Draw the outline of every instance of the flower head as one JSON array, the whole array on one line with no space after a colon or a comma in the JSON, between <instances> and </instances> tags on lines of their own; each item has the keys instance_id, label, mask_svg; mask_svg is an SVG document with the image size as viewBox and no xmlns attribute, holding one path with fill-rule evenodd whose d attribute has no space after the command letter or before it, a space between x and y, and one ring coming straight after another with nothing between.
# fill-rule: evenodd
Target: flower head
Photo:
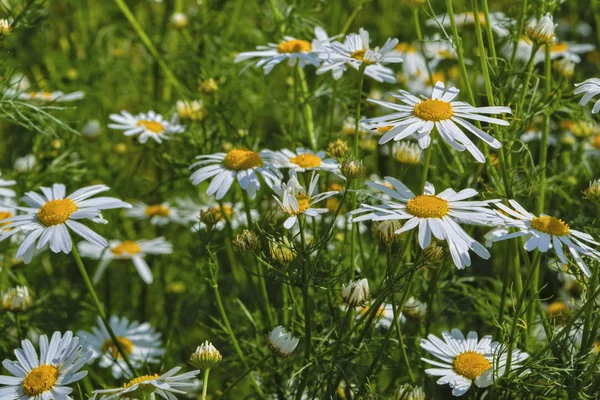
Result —
<instances>
[{"instance_id":1,"label":"flower head","mask_svg":"<svg viewBox=\"0 0 600 400\"><path fill-rule=\"evenodd\" d=\"M28 288L25 286L17 286L14 288L10 288L4 292L1 293L0 297L1 301L2 309L15 312L20 311L25 311L30 308L31 303L31 299Z\"/></svg>"},{"instance_id":2,"label":"flower head","mask_svg":"<svg viewBox=\"0 0 600 400\"><path fill-rule=\"evenodd\" d=\"M156 142L161 144L163 140L169 140L176 134L181 133L185 130L184 126L180 125L174 120L168 121L163 118L163 116L152 111L135 115L135 116L126 111L122 111L121 114L111 114L110 119L115 122L108 125L108 127L113 129L122 130L125 136L138 136L139 143L143 144L147 143L150 138Z\"/></svg>"},{"instance_id":3,"label":"flower head","mask_svg":"<svg viewBox=\"0 0 600 400\"><path fill-rule=\"evenodd\" d=\"M209 369L215 366L221 362L223 358L221 354L212 344L206 341L204 343L197 347L196 351L191 355L190 359L190 363L197 368L201 370Z\"/></svg>"},{"instance_id":4,"label":"flower head","mask_svg":"<svg viewBox=\"0 0 600 400\"><path fill-rule=\"evenodd\" d=\"M364 305L364 303L368 301L370 296L368 281L367 279L362 279L354 281L350 280L347 286L342 285L342 298L344 303L350 307L355 307Z\"/></svg>"},{"instance_id":5,"label":"flower head","mask_svg":"<svg viewBox=\"0 0 600 400\"><path fill-rule=\"evenodd\" d=\"M526 29L526 33L529 39L533 42L539 44L546 44L550 43L554 40L555 36L554 30L558 25L553 23L553 19L552 15L548 11L543 17L538 20L535 18L529 21Z\"/></svg>"},{"instance_id":6,"label":"flower head","mask_svg":"<svg viewBox=\"0 0 600 400\"><path fill-rule=\"evenodd\" d=\"M299 343L299 339L293 337L291 333L287 332L283 326L277 326L270 334L267 340L267 343L271 351L276 355L282 357L286 357L291 355Z\"/></svg>"},{"instance_id":7,"label":"flower head","mask_svg":"<svg viewBox=\"0 0 600 400\"><path fill-rule=\"evenodd\" d=\"M585 93L584 94L579 103L582 106L586 105L593 97L600 93L600 78L590 78L581 83L575 84L576 88L574 93L577 94ZM598 113L600 110L600 99L594 105L591 113Z\"/></svg>"}]
</instances>

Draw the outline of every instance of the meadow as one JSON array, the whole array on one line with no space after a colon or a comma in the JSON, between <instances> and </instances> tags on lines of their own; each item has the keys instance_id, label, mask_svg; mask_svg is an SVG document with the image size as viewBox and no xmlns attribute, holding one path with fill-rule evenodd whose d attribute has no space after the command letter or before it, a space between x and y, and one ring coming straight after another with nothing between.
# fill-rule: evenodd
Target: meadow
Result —
<instances>
[{"instance_id":1,"label":"meadow","mask_svg":"<svg viewBox=\"0 0 600 400\"><path fill-rule=\"evenodd\" d=\"M0 0L0 360L0 400L309 399L599 399L600 385L600 63L600 0L555 0Z\"/></svg>"}]
</instances>

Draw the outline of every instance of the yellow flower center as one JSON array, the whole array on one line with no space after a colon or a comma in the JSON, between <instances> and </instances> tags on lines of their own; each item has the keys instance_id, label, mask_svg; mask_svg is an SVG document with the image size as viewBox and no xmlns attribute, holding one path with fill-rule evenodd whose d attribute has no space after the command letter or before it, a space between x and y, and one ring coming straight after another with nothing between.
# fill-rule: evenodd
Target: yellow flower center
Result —
<instances>
[{"instance_id":1,"label":"yellow flower center","mask_svg":"<svg viewBox=\"0 0 600 400\"><path fill-rule=\"evenodd\" d=\"M308 153L304 153L294 157L289 158L291 162L303 168L313 168L321 166L321 158L313 154Z\"/></svg>"},{"instance_id":2,"label":"yellow flower center","mask_svg":"<svg viewBox=\"0 0 600 400\"><path fill-rule=\"evenodd\" d=\"M160 133L164 131L164 126L160 123L156 121L146 120L139 120L136 125L139 126L143 126L144 128L152 133L156 134Z\"/></svg>"},{"instance_id":3,"label":"yellow flower center","mask_svg":"<svg viewBox=\"0 0 600 400\"><path fill-rule=\"evenodd\" d=\"M29 92L30 95L35 98L39 98L42 97L46 99L50 99L52 97L52 93L50 92L45 91L40 93L36 92Z\"/></svg>"},{"instance_id":4,"label":"yellow flower center","mask_svg":"<svg viewBox=\"0 0 600 400\"><path fill-rule=\"evenodd\" d=\"M305 40L294 39L292 40L286 41L279 43L277 49L279 53L293 53L306 52L310 52L312 48L311 43Z\"/></svg>"},{"instance_id":5,"label":"yellow flower center","mask_svg":"<svg viewBox=\"0 0 600 400\"><path fill-rule=\"evenodd\" d=\"M400 43L394 47L394 50L399 52L412 53L416 53L417 50L415 46L402 42L404 43Z\"/></svg>"},{"instance_id":6,"label":"yellow flower center","mask_svg":"<svg viewBox=\"0 0 600 400\"><path fill-rule=\"evenodd\" d=\"M550 216L542 216L531 219L531 227L541 232L556 236L560 236L567 235L570 233L569 225L563 221L554 217Z\"/></svg>"},{"instance_id":7,"label":"yellow flower center","mask_svg":"<svg viewBox=\"0 0 600 400\"><path fill-rule=\"evenodd\" d=\"M376 312L376 316L374 317L377 319L381 319L379 318L383 317L385 309L384 305L383 304L379 306ZM360 312L363 316L365 314L369 311L370 307L369 305L366 305L361 308Z\"/></svg>"},{"instance_id":8,"label":"yellow flower center","mask_svg":"<svg viewBox=\"0 0 600 400\"><path fill-rule=\"evenodd\" d=\"M295 197L298 203L298 211L294 214L302 214L304 211L310 207L310 199L308 196L304 195L296 195Z\"/></svg>"},{"instance_id":9,"label":"yellow flower center","mask_svg":"<svg viewBox=\"0 0 600 400\"><path fill-rule=\"evenodd\" d=\"M593 139L592 140L592 146L597 149L600 150L600 133L599 135L595 135Z\"/></svg>"},{"instance_id":10,"label":"yellow flower center","mask_svg":"<svg viewBox=\"0 0 600 400\"><path fill-rule=\"evenodd\" d=\"M0 229L10 223L8 222L1 222L4 220L13 217L13 215L11 212L5 211L0 211Z\"/></svg>"},{"instance_id":11,"label":"yellow flower center","mask_svg":"<svg viewBox=\"0 0 600 400\"><path fill-rule=\"evenodd\" d=\"M449 210L448 203L446 200L430 195L421 195L407 201L407 211L414 216L421 218L441 218L447 214Z\"/></svg>"},{"instance_id":12,"label":"yellow flower center","mask_svg":"<svg viewBox=\"0 0 600 400\"><path fill-rule=\"evenodd\" d=\"M474 351L466 351L459 354L453 361L453 369L458 374L469 379L474 380L480 376L486 371L492 367L490 362L481 354Z\"/></svg>"},{"instance_id":13,"label":"yellow flower center","mask_svg":"<svg viewBox=\"0 0 600 400\"><path fill-rule=\"evenodd\" d=\"M117 347L111 338L108 338L102 346L103 353L110 353L113 359L117 359L121 357ZM134 345L130 340L126 338L121 336L117 336L117 340L126 355L128 355L132 353Z\"/></svg>"},{"instance_id":14,"label":"yellow flower center","mask_svg":"<svg viewBox=\"0 0 600 400\"><path fill-rule=\"evenodd\" d=\"M24 393L29 396L36 396L53 388L59 376L58 368L52 365L47 364L43 364L31 370L23 380L22 388Z\"/></svg>"},{"instance_id":15,"label":"yellow flower center","mask_svg":"<svg viewBox=\"0 0 600 400\"><path fill-rule=\"evenodd\" d=\"M261 157L258 153L248 150L234 148L228 152L223 161L223 165L226 169L236 171L245 170L250 169L255 167L259 167L263 165L263 161Z\"/></svg>"},{"instance_id":16,"label":"yellow flower center","mask_svg":"<svg viewBox=\"0 0 600 400\"><path fill-rule=\"evenodd\" d=\"M138 244L134 241L131 241L127 240L122 242L118 245L111 249L111 252L116 255L121 255L125 254L132 255L138 254L141 250Z\"/></svg>"},{"instance_id":17,"label":"yellow flower center","mask_svg":"<svg viewBox=\"0 0 600 400\"><path fill-rule=\"evenodd\" d=\"M372 64L373 62L369 60L365 60L365 55L367 50L361 49L359 50L357 50L352 53L351 52L350 58L352 58L361 61L366 64Z\"/></svg>"},{"instance_id":18,"label":"yellow flower center","mask_svg":"<svg viewBox=\"0 0 600 400\"><path fill-rule=\"evenodd\" d=\"M45 203L38 211L37 218L40 223L46 226L52 226L65 223L64 222L68 219L71 214L77 210L76 204L71 199L60 199L56 200L52 200Z\"/></svg>"},{"instance_id":19,"label":"yellow flower center","mask_svg":"<svg viewBox=\"0 0 600 400\"><path fill-rule=\"evenodd\" d=\"M551 53L563 52L568 50L568 44L564 42L557 42L550 45L550 49Z\"/></svg>"},{"instance_id":20,"label":"yellow flower center","mask_svg":"<svg viewBox=\"0 0 600 400\"><path fill-rule=\"evenodd\" d=\"M152 380L157 379L160 377L157 373L152 375L145 375L135 378L124 384L123 383L123 388L129 388L137 384L148 381Z\"/></svg>"},{"instance_id":21,"label":"yellow flower center","mask_svg":"<svg viewBox=\"0 0 600 400\"><path fill-rule=\"evenodd\" d=\"M214 209L215 213L220 221L221 220L225 217L229 220L232 220L233 211L231 206L229 205L223 205L222 209L221 206L216 206Z\"/></svg>"},{"instance_id":22,"label":"yellow flower center","mask_svg":"<svg viewBox=\"0 0 600 400\"><path fill-rule=\"evenodd\" d=\"M566 323L570 316L570 311L566 303L562 302L552 302L547 306L546 311L547 315L558 323Z\"/></svg>"},{"instance_id":23,"label":"yellow flower center","mask_svg":"<svg viewBox=\"0 0 600 400\"><path fill-rule=\"evenodd\" d=\"M156 216L160 216L165 217L169 216L170 211L168 208L161 204L157 204L155 205L151 205L147 206L145 210L145 214L150 217Z\"/></svg>"},{"instance_id":24,"label":"yellow flower center","mask_svg":"<svg viewBox=\"0 0 600 400\"><path fill-rule=\"evenodd\" d=\"M430 121L435 121L446 120L451 118L453 114L453 110L451 104L448 102L436 99L429 99L419 103L414 107L413 114L417 117L423 120Z\"/></svg>"}]
</instances>

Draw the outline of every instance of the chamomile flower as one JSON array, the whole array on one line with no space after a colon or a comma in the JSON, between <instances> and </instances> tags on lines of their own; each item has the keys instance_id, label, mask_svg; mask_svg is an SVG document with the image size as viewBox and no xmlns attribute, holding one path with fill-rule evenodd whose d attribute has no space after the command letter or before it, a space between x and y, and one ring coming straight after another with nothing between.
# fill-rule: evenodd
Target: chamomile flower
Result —
<instances>
[{"instance_id":1,"label":"chamomile flower","mask_svg":"<svg viewBox=\"0 0 600 400\"><path fill-rule=\"evenodd\" d=\"M427 67L426 62L422 54L419 52L416 44L402 42L396 45L392 51L393 53L397 53L403 60L402 67L402 73L407 77L421 77L427 75Z\"/></svg>"},{"instance_id":2,"label":"chamomile flower","mask_svg":"<svg viewBox=\"0 0 600 400\"><path fill-rule=\"evenodd\" d=\"M432 61L431 67L438 65L440 61L445 60L457 60L457 54L453 44L451 41L441 37L439 34L435 34L434 36L430 38L425 40L422 45L425 56Z\"/></svg>"},{"instance_id":3,"label":"chamomile flower","mask_svg":"<svg viewBox=\"0 0 600 400\"><path fill-rule=\"evenodd\" d=\"M297 148L295 152L287 149L271 152L272 156L271 156L273 164L278 168L289 168L289 169L297 172L314 171L326 171L340 174L340 164L334 159L326 157L326 152L324 151L315 152L302 148Z\"/></svg>"},{"instance_id":4,"label":"chamomile flower","mask_svg":"<svg viewBox=\"0 0 600 400\"><path fill-rule=\"evenodd\" d=\"M161 348L161 334L156 332L154 328L148 323L130 322L126 317L120 318L114 315L110 317L109 323L120 345L134 368L138 368L147 363L158 363L165 350ZM79 331L77 336L86 337L85 349L92 352L89 363L99 361L99 366L103 368L111 368L112 375L116 378L130 374L127 365L110 336L101 319L98 317L98 326L92 328L92 332Z\"/></svg>"},{"instance_id":5,"label":"chamomile flower","mask_svg":"<svg viewBox=\"0 0 600 400\"><path fill-rule=\"evenodd\" d=\"M451 333L446 331L442 332L443 341L431 333L426 339L421 339L421 347L442 362L425 358L420 359L436 367L424 370L427 374L441 377L436 381L440 385L448 384L452 389L452 396L462 396L468 391L473 383L478 387L483 388L493 385L495 377L502 374L506 366L506 350L505 346L492 341L492 337L488 335L479 340L476 332L470 331L465 338L459 329L452 329ZM515 349L512 356L511 370L520 367L520 363L527 358L528 354Z\"/></svg>"},{"instance_id":6,"label":"chamomile flower","mask_svg":"<svg viewBox=\"0 0 600 400\"><path fill-rule=\"evenodd\" d=\"M270 334L267 339L268 346L273 353L278 356L283 357L287 357L291 355L299 343L299 339L295 337L282 326L276 326Z\"/></svg>"},{"instance_id":7,"label":"chamomile flower","mask_svg":"<svg viewBox=\"0 0 600 400\"><path fill-rule=\"evenodd\" d=\"M550 56L552 60L560 58L566 58L575 63L581 62L581 58L580 55L594 50L596 46L589 44L585 44L558 41L545 45L550 47ZM545 61L545 49L543 45L535 56L535 63L537 64Z\"/></svg>"},{"instance_id":8,"label":"chamomile flower","mask_svg":"<svg viewBox=\"0 0 600 400\"><path fill-rule=\"evenodd\" d=\"M164 399L175 400L177 397L173 394L184 395L194 388L195 384L194 380L200 371L196 370L176 375L182 367L175 367L160 375L156 374L139 376L132 379L120 388L111 389L95 390L92 400L97 399L100 395L99 400L133 399L146 398L151 400Z\"/></svg>"},{"instance_id":9,"label":"chamomile flower","mask_svg":"<svg viewBox=\"0 0 600 400\"><path fill-rule=\"evenodd\" d=\"M271 163L269 151L256 152L249 150L234 148L226 153L217 153L209 155L203 155L195 157L198 161L190 166L190 169L200 166L202 166L192 174L190 178L193 184L197 185L208 179L213 178L207 189L207 195L211 196L216 194L216 199L220 200L226 195L235 179L239 182L241 188L247 192L249 196L253 199L260 188L260 182L258 178L259 173L270 188L282 179L282 173Z\"/></svg>"},{"instance_id":10,"label":"chamomile flower","mask_svg":"<svg viewBox=\"0 0 600 400\"><path fill-rule=\"evenodd\" d=\"M341 70L343 72L348 65L358 70L362 65L366 65L365 74L375 80L381 82L395 83L394 71L382 65L390 63L398 63L402 62L402 57L392 51L398 43L398 39L394 39L388 38L383 47L371 49L370 44L369 33L365 30L361 28L358 35L354 33L346 36L343 43L337 42L331 42L325 46L325 50L319 53L319 57L325 64L316 72L319 74L329 71ZM336 73L341 76L340 72Z\"/></svg>"},{"instance_id":11,"label":"chamomile flower","mask_svg":"<svg viewBox=\"0 0 600 400\"><path fill-rule=\"evenodd\" d=\"M67 102L79 100L83 99L85 95L83 91L78 91L66 94L61 91L47 92L49 91L31 91L29 92L24 92L18 93L17 97L21 100L28 100L42 102Z\"/></svg>"},{"instance_id":12,"label":"chamomile flower","mask_svg":"<svg viewBox=\"0 0 600 400\"><path fill-rule=\"evenodd\" d=\"M367 181L367 185L390 196L391 200L382 200L382 204L374 206L364 204L358 209L351 212L353 216L353 222L368 220L376 221L393 220L406 220L401 229L397 230L396 235L419 227L418 240L421 248L426 249L431 242L432 234L436 239L446 241L448 245L452 258L457 268L462 269L471 264L469 250L473 251L482 258L487 259L491 256L486 248L469 236L456 221L466 224L488 224L498 220L493 211L487 207L495 200L485 201L463 201L477 195L477 191L473 189L467 189L457 192L449 188L436 195L434 186L427 181L424 193L417 196L398 180L391 177L385 177L386 181L390 183L393 188Z\"/></svg>"},{"instance_id":13,"label":"chamomile flower","mask_svg":"<svg viewBox=\"0 0 600 400\"><path fill-rule=\"evenodd\" d=\"M515 21L507 17L503 12L491 12L489 15L490 23L492 31L500 38L506 37L510 35L512 30L511 29ZM464 27L473 26L477 18L482 27L486 25L484 13L480 12L476 17L473 12L463 13L455 14L454 17L455 22L458 27ZM445 28L449 28L451 25L450 17L445 14L437 16L435 19L430 19L425 23L429 26L436 26L440 25Z\"/></svg>"},{"instance_id":14,"label":"chamomile flower","mask_svg":"<svg viewBox=\"0 0 600 400\"><path fill-rule=\"evenodd\" d=\"M569 225L560 219L547 215L536 216L526 210L515 200L510 199L509 203L513 208L508 207L498 202L496 206L503 212L497 212L498 216L502 218L505 226L516 227L518 231L494 238L494 242L519 237L525 237L524 248L528 251L538 250L542 252L547 252L549 248L553 247L556 254L562 263L567 264L567 260L563 251L563 246L566 246L577 264L585 275L591 277L590 271L580 255L587 256L596 260L600 260L600 252L589 245L600 246L600 243L596 242L590 234L571 229Z\"/></svg>"},{"instance_id":15,"label":"chamomile flower","mask_svg":"<svg viewBox=\"0 0 600 400\"><path fill-rule=\"evenodd\" d=\"M118 130L122 130L125 136L138 136L139 143L143 144L147 143L149 139L153 139L156 143L162 143L162 141L171 139L173 135L184 132L185 128L183 125L179 125L176 120L166 121L163 116L152 111L135 115L123 110L120 114L111 114L110 118L114 123L109 124L107 127Z\"/></svg>"},{"instance_id":16,"label":"chamomile flower","mask_svg":"<svg viewBox=\"0 0 600 400\"><path fill-rule=\"evenodd\" d=\"M376 313L375 318L375 327L378 328L389 329L394 322L394 314L393 305L390 303L381 303L376 311L373 311ZM373 305L365 305L360 307L356 307L356 310L360 312L356 315L356 319L362 318L370 309ZM401 312L398 317L398 318L401 323L406 322L404 317Z\"/></svg>"},{"instance_id":17,"label":"chamomile flower","mask_svg":"<svg viewBox=\"0 0 600 400\"><path fill-rule=\"evenodd\" d=\"M171 206L168 202L153 204L148 205L142 202L135 202L130 209L126 210L125 214L129 217L135 218L139 220L149 220L152 225L162 226L171 223L186 224L190 219L181 214L180 210L176 207Z\"/></svg>"},{"instance_id":18,"label":"chamomile flower","mask_svg":"<svg viewBox=\"0 0 600 400\"><path fill-rule=\"evenodd\" d=\"M49 399L58 400L68 400L73 389L68 386L82 379L87 375L87 371L79 371L91 355L90 353L82 353L82 345L84 340L73 336L72 332L68 331L63 335L59 332L55 332L49 341L47 335L40 335L39 340L40 353L39 357L32 343L28 340L23 340L21 344L22 348L16 349L15 354L17 361L4 360L2 364L12 376L0 375L0 384L6 386L0 387L0 399L43 400Z\"/></svg>"},{"instance_id":19,"label":"chamomile flower","mask_svg":"<svg viewBox=\"0 0 600 400\"><path fill-rule=\"evenodd\" d=\"M109 190L109 186L101 185L94 185L79 189L67 196L65 185L61 184L54 184L52 188L41 187L42 195L35 192L27 192L22 200L30 206L27 208L17 207L26 214L11 217L3 221L6 229L11 228L0 236L0 241L4 240L19 232L25 232L25 236L17 252L16 257L22 257L37 244L36 248L40 249L48 244L53 252L57 253L61 252L70 253L72 249L72 241L69 233L70 229L87 241L101 247L106 247L108 244L106 240L89 228L77 221L87 219L97 223L108 223L102 218L101 210L132 207L128 204L116 198L108 197L89 198L95 195Z\"/></svg>"},{"instance_id":20,"label":"chamomile flower","mask_svg":"<svg viewBox=\"0 0 600 400\"><path fill-rule=\"evenodd\" d=\"M583 106L587 104L592 98L600 93L600 78L591 78L579 83L575 84L576 88L574 92L575 96L579 94L584 93L584 94L579 103L579 105ZM593 105L592 113L598 113L600 110L600 99Z\"/></svg>"},{"instance_id":21,"label":"chamomile flower","mask_svg":"<svg viewBox=\"0 0 600 400\"><path fill-rule=\"evenodd\" d=\"M400 90L398 95L392 95L405 104L403 105L370 99L367 100L396 112L384 116L370 119L366 122L393 127L379 139L379 144L384 144L392 140L398 141L415 134L420 147L426 149L431 143L431 134L434 128L445 142L458 151L468 150L478 162L485 163L485 158L483 154L461 130L465 129L486 142L490 146L497 149L502 146L499 141L466 120L473 120L482 121L503 126L509 126L509 121L485 116L479 114L491 114L512 113L509 107L474 107L464 102L452 101L459 93L458 88L451 87L446 91L443 82L436 82L431 98L420 99L404 90Z\"/></svg>"},{"instance_id":22,"label":"chamomile flower","mask_svg":"<svg viewBox=\"0 0 600 400\"><path fill-rule=\"evenodd\" d=\"M332 196L336 195L339 191L330 191L316 194L319 177L317 173L313 172L308 190L299 183L295 171L291 171L288 183L282 182L271 187L278 196L273 196L281 208L283 212L289 215L284 224L285 229L290 229L298 223L298 215L306 215L314 217L329 211L327 208L313 208L313 205Z\"/></svg>"},{"instance_id":23,"label":"chamomile flower","mask_svg":"<svg viewBox=\"0 0 600 400\"><path fill-rule=\"evenodd\" d=\"M81 256L91 258L100 261L93 278L93 283L98 283L105 271L108 264L114 260L131 260L140 276L145 283L150 284L153 282L153 276L149 266L145 260L145 256L150 255L154 255L171 254L173 251L172 244L162 237L149 240L144 239L135 241L131 240L127 240L123 241L115 240L110 241L107 249L102 248L86 242L82 242L77 245Z\"/></svg>"},{"instance_id":24,"label":"chamomile flower","mask_svg":"<svg viewBox=\"0 0 600 400\"><path fill-rule=\"evenodd\" d=\"M265 74L269 74L275 66L285 61L291 66L298 64L299 68L304 68L308 63L318 68L321 64L317 51L321 50L323 41L328 41L329 39L323 28L317 26L314 30L315 34L315 38L312 42L307 40L298 39L289 36L285 36L283 41L276 43L269 43L268 46L257 46L256 51L242 52L235 57L234 63L242 62L254 58L260 59L256 63L256 67L263 68Z\"/></svg>"}]
</instances>

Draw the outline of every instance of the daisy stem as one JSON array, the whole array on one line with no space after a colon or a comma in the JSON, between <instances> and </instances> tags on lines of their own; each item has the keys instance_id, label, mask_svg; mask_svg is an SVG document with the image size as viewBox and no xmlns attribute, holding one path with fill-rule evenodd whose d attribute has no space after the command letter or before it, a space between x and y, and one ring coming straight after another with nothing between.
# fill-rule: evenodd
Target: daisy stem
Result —
<instances>
[{"instance_id":1,"label":"daisy stem","mask_svg":"<svg viewBox=\"0 0 600 400\"><path fill-rule=\"evenodd\" d=\"M20 312L15 312L14 315L15 315L15 319L17 332L17 337L19 342L21 342L23 339L22 331L21 322Z\"/></svg>"},{"instance_id":2,"label":"daisy stem","mask_svg":"<svg viewBox=\"0 0 600 400\"><path fill-rule=\"evenodd\" d=\"M419 7L412 7L412 14L416 32L419 43L420 52L423 57L428 74L429 79L432 84L436 84L433 81L433 76L428 62L425 53L423 45L423 38L422 31L419 18Z\"/></svg>"},{"instance_id":3,"label":"daisy stem","mask_svg":"<svg viewBox=\"0 0 600 400\"><path fill-rule=\"evenodd\" d=\"M81 274L88 291L95 305L99 315L113 343L121 356L127 365L133 376L136 376L136 371L129 360L127 354L124 350L120 342L111 327L95 290L79 254L77 247L74 241L71 238L72 246L72 253L76 264Z\"/></svg>"},{"instance_id":4,"label":"daisy stem","mask_svg":"<svg viewBox=\"0 0 600 400\"><path fill-rule=\"evenodd\" d=\"M430 143L428 147L426 148L425 153L425 158L423 166L422 176L421 180L420 191L419 193L424 193L424 191L427 181L431 158L433 147L433 143Z\"/></svg>"},{"instance_id":5,"label":"daisy stem","mask_svg":"<svg viewBox=\"0 0 600 400\"><path fill-rule=\"evenodd\" d=\"M304 313L304 357L305 367L299 389L296 393L296 400L301 398L308 381L308 365L310 361L312 340L311 335L312 337L311 305L310 290L309 261L306 252L306 242L304 230L305 219L299 219L300 234L303 257L302 262L302 289Z\"/></svg>"},{"instance_id":6,"label":"daisy stem","mask_svg":"<svg viewBox=\"0 0 600 400\"><path fill-rule=\"evenodd\" d=\"M209 378L210 368L206 368L203 375L203 382L202 395L201 399L204 400L206 400L207 391L208 387L208 382Z\"/></svg>"},{"instance_id":7,"label":"daisy stem","mask_svg":"<svg viewBox=\"0 0 600 400\"><path fill-rule=\"evenodd\" d=\"M360 141L359 132L359 127L361 114L362 94L363 87L364 83L364 78L367 64L362 63L359 69L359 81L357 101L356 105L355 124L354 134L353 151L353 155L355 160L359 160L359 139Z\"/></svg>"},{"instance_id":8,"label":"daisy stem","mask_svg":"<svg viewBox=\"0 0 600 400\"><path fill-rule=\"evenodd\" d=\"M490 18L489 9L487 0L483 0L482 3L483 14L484 14L486 35L488 40L488 45L490 52L491 56L491 60L495 68L498 64L496 57L496 52L494 39L492 29L492 24Z\"/></svg>"},{"instance_id":9,"label":"daisy stem","mask_svg":"<svg viewBox=\"0 0 600 400\"><path fill-rule=\"evenodd\" d=\"M539 45L534 43L531 51L530 58L526 67L526 73L524 83L522 89L521 95L516 112L519 117L522 117L525 100L528 90L529 84L531 77L535 61L535 55L539 49Z\"/></svg>"},{"instance_id":10,"label":"daisy stem","mask_svg":"<svg viewBox=\"0 0 600 400\"><path fill-rule=\"evenodd\" d=\"M538 195L537 208L537 216L543 213L545 204L546 178L548 145L548 139L550 126L550 113L546 111L544 127L540 147L539 161L538 170L539 170L540 188ZM545 48L545 64L546 94L549 98L551 94L551 61L550 46L546 45Z\"/></svg>"},{"instance_id":11,"label":"daisy stem","mask_svg":"<svg viewBox=\"0 0 600 400\"><path fill-rule=\"evenodd\" d=\"M297 66L299 80L302 93L301 99L301 104L305 121L305 126L308 134L311 147L313 151L317 151L317 143L315 135L313 118L312 111L311 107L309 103L309 92L307 83L305 75L303 69Z\"/></svg>"},{"instance_id":12,"label":"daisy stem","mask_svg":"<svg viewBox=\"0 0 600 400\"><path fill-rule=\"evenodd\" d=\"M334 80L332 84L332 95L330 100L329 121L329 131L327 132L327 136L329 140L332 138L334 119L335 110L337 97L337 93L338 81Z\"/></svg>"},{"instance_id":13,"label":"daisy stem","mask_svg":"<svg viewBox=\"0 0 600 400\"><path fill-rule=\"evenodd\" d=\"M270 353L264 357L260 360L248 368L240 375L224 390L219 398L222 398L242 380L248 375L250 374L254 382L254 379L251 373L254 370L271 358L272 354ZM264 394L260 397L264 398Z\"/></svg>"},{"instance_id":14,"label":"daisy stem","mask_svg":"<svg viewBox=\"0 0 600 400\"><path fill-rule=\"evenodd\" d=\"M512 52L510 60L510 65L514 64L518 50L518 46L523 30L525 23L526 15L527 17L528 0L522 0L522 4L520 8L520 14L516 34L516 40Z\"/></svg>"}]
</instances>

